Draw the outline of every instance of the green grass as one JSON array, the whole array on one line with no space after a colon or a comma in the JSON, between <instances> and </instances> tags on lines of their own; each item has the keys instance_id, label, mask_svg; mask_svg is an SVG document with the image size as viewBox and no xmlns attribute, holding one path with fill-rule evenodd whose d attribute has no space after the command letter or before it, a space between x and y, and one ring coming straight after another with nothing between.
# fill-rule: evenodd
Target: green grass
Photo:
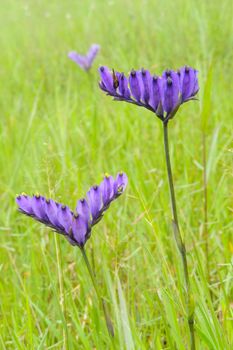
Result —
<instances>
[{"instance_id":1,"label":"green grass","mask_svg":"<svg viewBox=\"0 0 233 350\"><path fill-rule=\"evenodd\" d=\"M1 42L0 68L1 80L0 167L1 171L0 182L1 207L0 212L0 315L0 349L127 349L170 349L185 350L190 342L185 313L182 266L173 238L169 197L162 136L162 123L150 112L134 106L112 101L99 90L97 67L103 63L124 72L143 66L159 73L167 67L177 68L186 63L199 69L201 89L198 102L191 102L183 106L169 126L171 151L181 230L187 246L189 267L195 310L195 326L197 349L226 350L233 348L232 221L232 118L233 34L231 1L172 0L130 1L89 1L21 1L3 0L1 6L0 30ZM88 256L93 258L100 291L105 296L117 334L113 342L109 340L102 313L79 250L70 246L65 239L18 213L14 199L16 194L24 191L31 194L37 191L75 207L76 199L84 195L91 184L98 183L105 172L114 174L123 169L129 176L129 185L126 194L113 204L101 222L94 229L86 247ZM206 277L205 242L203 235L203 150L202 139L203 127L206 134L207 157L210 287ZM67 58L67 52L74 49L84 53L92 42L100 43L102 49L89 76Z\"/></svg>"}]
</instances>

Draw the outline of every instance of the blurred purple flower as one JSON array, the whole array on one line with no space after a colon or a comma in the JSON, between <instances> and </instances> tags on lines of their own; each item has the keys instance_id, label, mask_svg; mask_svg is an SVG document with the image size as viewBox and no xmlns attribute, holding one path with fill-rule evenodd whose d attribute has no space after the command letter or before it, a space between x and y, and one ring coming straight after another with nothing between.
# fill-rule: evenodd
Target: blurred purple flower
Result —
<instances>
[{"instance_id":1,"label":"blurred purple flower","mask_svg":"<svg viewBox=\"0 0 233 350\"><path fill-rule=\"evenodd\" d=\"M96 44L92 44L89 49L88 53L85 55L78 54L77 52L73 51L68 54L68 57L81 67L83 70L87 71L91 68L92 64L100 49L100 46Z\"/></svg>"},{"instance_id":2,"label":"blurred purple flower","mask_svg":"<svg viewBox=\"0 0 233 350\"><path fill-rule=\"evenodd\" d=\"M91 187L87 194L86 198L78 200L75 211L71 211L68 206L58 203L51 199L47 199L40 195L34 195L31 197L24 194L17 196L16 200L20 212L35 219L40 222L53 229L58 233L63 234L69 241L73 245L83 247L90 236L92 227L101 220L105 211L107 210L112 201L119 197L125 190L128 180L126 174L122 172L117 175L115 179L112 176L106 175L100 185Z\"/></svg>"},{"instance_id":3,"label":"blurred purple flower","mask_svg":"<svg viewBox=\"0 0 233 350\"><path fill-rule=\"evenodd\" d=\"M155 113L162 121L166 121L174 117L180 105L190 100L194 99L199 89L198 82L198 71L190 67L186 66L177 71L167 70L163 72L162 76L152 76L148 70L141 69L137 71L133 70L130 73L128 78L122 73L112 71L107 67L103 66L99 68L101 80L99 84L101 89L116 100L129 102L146 108Z\"/></svg>"}]
</instances>

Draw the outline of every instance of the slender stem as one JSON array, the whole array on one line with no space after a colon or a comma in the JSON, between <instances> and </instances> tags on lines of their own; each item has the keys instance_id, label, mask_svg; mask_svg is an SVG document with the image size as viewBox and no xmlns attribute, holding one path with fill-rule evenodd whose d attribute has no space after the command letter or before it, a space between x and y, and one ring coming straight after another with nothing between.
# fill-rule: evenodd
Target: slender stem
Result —
<instances>
[{"instance_id":1,"label":"slender stem","mask_svg":"<svg viewBox=\"0 0 233 350\"><path fill-rule=\"evenodd\" d=\"M204 204L204 222L203 233L203 237L205 244L205 252L206 266L207 280L210 285L210 277L209 258L209 251L208 232L208 201L207 182L207 172L206 153L206 135L204 130L203 132L202 138L203 150L203 184ZM212 293L210 289L210 294L212 299Z\"/></svg>"},{"instance_id":2,"label":"slender stem","mask_svg":"<svg viewBox=\"0 0 233 350\"><path fill-rule=\"evenodd\" d=\"M64 342L63 349L65 349L69 350L68 331L66 319L66 307L64 289L63 280L63 276L61 264L61 260L60 247L58 243L57 237L57 233L54 233L55 246L56 252L57 266L59 285L59 292L60 294L59 299L59 303L61 307L61 312L63 320L64 327L63 330L63 336Z\"/></svg>"},{"instance_id":3,"label":"slender stem","mask_svg":"<svg viewBox=\"0 0 233 350\"><path fill-rule=\"evenodd\" d=\"M99 301L100 305L102 306L105 318L106 324L108 331L109 335L112 337L114 337L114 330L111 319L109 317L106 305L104 298L100 295L95 278L95 276L93 272L85 251L84 247L83 247L79 249L81 250L81 251L86 265L90 276Z\"/></svg>"},{"instance_id":4,"label":"slender stem","mask_svg":"<svg viewBox=\"0 0 233 350\"><path fill-rule=\"evenodd\" d=\"M174 187L173 182L173 178L171 166L169 149L168 134L168 121L163 123L164 137L164 144L166 160L167 171L169 184L170 193L173 219L173 227L175 239L179 251L181 255L184 272L185 284L185 292L186 304L188 319L189 328L190 334L191 350L195 350L195 346L194 323L194 315L193 308L191 304L192 300L191 299L190 283L189 278L186 250L184 242L183 242L179 227L175 195Z\"/></svg>"}]
</instances>

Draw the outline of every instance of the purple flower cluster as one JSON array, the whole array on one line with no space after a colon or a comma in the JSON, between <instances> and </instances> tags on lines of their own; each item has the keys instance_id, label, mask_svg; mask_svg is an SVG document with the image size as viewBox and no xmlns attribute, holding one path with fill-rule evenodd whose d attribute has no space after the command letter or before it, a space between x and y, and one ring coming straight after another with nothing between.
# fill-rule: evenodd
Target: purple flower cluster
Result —
<instances>
[{"instance_id":1,"label":"purple flower cluster","mask_svg":"<svg viewBox=\"0 0 233 350\"><path fill-rule=\"evenodd\" d=\"M82 248L90 236L93 225L100 221L103 216L103 214L108 208L112 201L119 197L124 191L127 185L128 180L125 173L118 173L115 179L112 176L106 175L100 185L91 187L85 198L78 200L76 207L75 212L71 211L69 207L61 204L51 199L47 199L40 195L34 195L31 197L24 194L18 196L16 199L20 212L52 228L57 232L64 235L72 245L77 245Z\"/></svg>"},{"instance_id":2,"label":"purple flower cluster","mask_svg":"<svg viewBox=\"0 0 233 350\"><path fill-rule=\"evenodd\" d=\"M89 50L86 55L82 55L77 53L78 52L73 51L68 54L68 57L81 67L83 70L87 71L91 68L92 64L100 49L100 46L96 44L92 44L89 49Z\"/></svg>"},{"instance_id":3,"label":"purple flower cluster","mask_svg":"<svg viewBox=\"0 0 233 350\"><path fill-rule=\"evenodd\" d=\"M144 107L155 113L161 120L166 121L173 117L181 104L194 98L199 89L198 80L198 71L190 67L185 66L177 71L167 70L163 72L162 76L151 75L148 70L142 69L137 71L132 70L127 78L124 73L121 73L112 71L112 73L108 67L101 66L99 69L101 80L99 84L100 88L109 95L114 97L115 100L124 101Z\"/></svg>"}]
</instances>

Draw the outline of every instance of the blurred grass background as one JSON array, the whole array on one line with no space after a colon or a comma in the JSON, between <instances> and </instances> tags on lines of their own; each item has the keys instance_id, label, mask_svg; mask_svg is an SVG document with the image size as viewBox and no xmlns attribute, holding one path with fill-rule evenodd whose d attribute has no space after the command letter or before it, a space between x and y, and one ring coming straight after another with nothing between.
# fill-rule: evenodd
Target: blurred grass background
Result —
<instances>
[{"instance_id":1,"label":"blurred grass background","mask_svg":"<svg viewBox=\"0 0 233 350\"><path fill-rule=\"evenodd\" d=\"M11 349L185 349L189 341L184 305L183 280L180 258L173 239L168 188L162 137L162 123L150 112L134 106L112 101L99 90L97 67L103 64L125 72L143 67L159 74L166 68L177 68L186 64L199 69L200 85L199 101L185 104L169 124L171 151L181 229L186 242L195 309L195 324L197 349L233 349L232 231L232 119L233 29L231 1L172 0L130 1L73 1L22 1L2 0L0 19L1 53L0 58L1 95L0 144L0 193L1 199L0 222L0 294L0 349ZM95 270L102 293L106 298L115 327L116 334L114 342L109 341L102 314L79 250L70 246L63 238L29 219L18 214L14 200L16 194L24 191L30 194L37 191L74 207L77 199L85 194L90 185L99 182L105 172L116 174L121 169L129 175L129 185L126 194L113 204L101 222L93 229L92 237L87 244L87 253L94 261ZM208 209L209 252L211 300L206 275L205 242L203 235L203 124L207 142ZM101 44L101 51L90 73L86 74L66 57L70 49L85 53L91 43Z\"/></svg>"}]
</instances>

